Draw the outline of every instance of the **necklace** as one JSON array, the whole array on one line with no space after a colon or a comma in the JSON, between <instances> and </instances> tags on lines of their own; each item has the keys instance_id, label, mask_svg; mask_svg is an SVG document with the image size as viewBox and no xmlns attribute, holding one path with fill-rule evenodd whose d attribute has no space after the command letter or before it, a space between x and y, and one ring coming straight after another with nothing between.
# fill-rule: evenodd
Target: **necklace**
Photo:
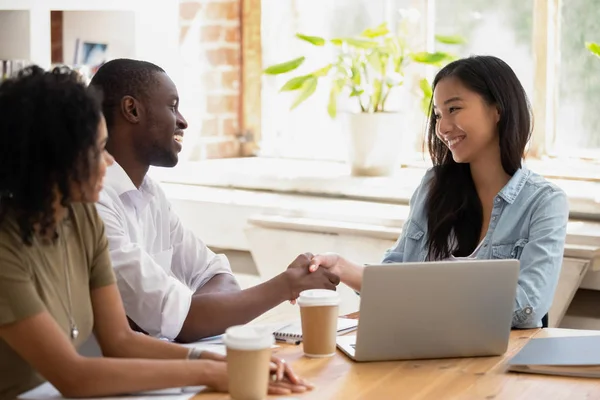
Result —
<instances>
[{"instance_id":1,"label":"necklace","mask_svg":"<svg viewBox=\"0 0 600 400\"><path fill-rule=\"evenodd\" d=\"M66 286L67 297L68 305L66 305L58 292L57 294L63 308L67 314L70 326L70 336L73 341L79 336L79 331L74 319L72 309L71 289L69 272L70 268L70 261L69 254L62 227L60 226L58 234L60 240L60 244L63 250L63 257L66 264L64 268L64 275ZM38 242L37 237L34 236L34 240L37 248L46 266L49 270L52 268L46 256L41 249Z\"/></svg>"},{"instance_id":2,"label":"necklace","mask_svg":"<svg viewBox=\"0 0 600 400\"><path fill-rule=\"evenodd\" d=\"M73 340L77 339L79 335L79 331L76 324L74 320L72 309L71 290L69 271L70 269L70 259L67 245L64 236L64 232L62 232L62 226L61 228L60 237L66 263L66 268L64 268L65 278L67 291L68 305L68 314L70 325L70 335Z\"/></svg>"}]
</instances>

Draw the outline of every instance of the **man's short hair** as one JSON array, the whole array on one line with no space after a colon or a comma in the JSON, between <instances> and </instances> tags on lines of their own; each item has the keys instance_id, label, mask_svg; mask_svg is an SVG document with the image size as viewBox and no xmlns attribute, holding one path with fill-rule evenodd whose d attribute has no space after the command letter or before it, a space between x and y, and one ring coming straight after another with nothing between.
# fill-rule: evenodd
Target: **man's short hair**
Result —
<instances>
[{"instance_id":1,"label":"man's short hair","mask_svg":"<svg viewBox=\"0 0 600 400\"><path fill-rule=\"evenodd\" d=\"M162 68L152 63L144 61L129 59L116 59L108 62L101 66L92 79L90 85L100 90L103 96L103 101L102 106L107 125L109 129L113 126L115 113L118 108L123 97L128 95L140 100L147 99L147 94L151 86L156 83L155 74L165 72Z\"/></svg>"}]
</instances>

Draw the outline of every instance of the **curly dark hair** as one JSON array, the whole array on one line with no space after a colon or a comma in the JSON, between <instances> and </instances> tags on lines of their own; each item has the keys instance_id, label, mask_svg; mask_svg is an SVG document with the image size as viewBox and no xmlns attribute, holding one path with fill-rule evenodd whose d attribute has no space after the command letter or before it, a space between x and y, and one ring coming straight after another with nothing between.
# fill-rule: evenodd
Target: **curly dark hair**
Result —
<instances>
[{"instance_id":1,"label":"curly dark hair","mask_svg":"<svg viewBox=\"0 0 600 400\"><path fill-rule=\"evenodd\" d=\"M150 62L138 60L122 58L109 61L101 66L90 82L90 86L99 90L103 96L103 110L109 132L114 124L114 116L124 96L131 96L141 101L145 101L149 97L148 92L157 82L155 78L157 73L166 73L162 68Z\"/></svg>"},{"instance_id":2,"label":"curly dark hair","mask_svg":"<svg viewBox=\"0 0 600 400\"><path fill-rule=\"evenodd\" d=\"M23 70L14 78L4 81L0 86L0 224L4 222L8 212L15 215L25 244L31 245L35 225L39 224L41 234L46 235L54 225L54 204L58 195L61 204L66 207L70 204L70 189L72 184L80 185L90 178L92 158L101 156L96 147L98 127L101 117L101 100L95 91L87 88L77 73L65 67L56 68L48 73L36 65Z\"/></svg>"}]
</instances>

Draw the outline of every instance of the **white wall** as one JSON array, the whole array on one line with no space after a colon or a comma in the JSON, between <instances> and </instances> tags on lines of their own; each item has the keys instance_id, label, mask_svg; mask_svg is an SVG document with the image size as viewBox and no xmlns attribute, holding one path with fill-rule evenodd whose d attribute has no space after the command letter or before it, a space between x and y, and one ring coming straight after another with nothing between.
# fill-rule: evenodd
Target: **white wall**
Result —
<instances>
[{"instance_id":1,"label":"white wall","mask_svg":"<svg viewBox=\"0 0 600 400\"><path fill-rule=\"evenodd\" d=\"M80 44L77 63L81 63L82 57L82 43L87 42L107 44L107 60L118 58L132 58L136 57L135 34L135 15L133 11L64 11L63 16L63 58L65 63L70 64L75 63L74 56L76 41L80 38Z\"/></svg>"},{"instance_id":2,"label":"white wall","mask_svg":"<svg viewBox=\"0 0 600 400\"><path fill-rule=\"evenodd\" d=\"M135 22L133 29L134 57L150 61L160 65L168 71L170 75L176 79L179 74L180 68L178 60L179 52L179 0L173 0L75 0L0 0L0 10L28 10L30 14L29 23L22 26L28 26L30 34L29 60L43 67L49 67L51 56L50 29L50 10L57 10L78 12L83 11L109 11L134 12ZM131 35L130 27L111 24L104 28L120 35ZM71 62L73 52L67 55L66 61ZM7 40L2 34L0 42Z\"/></svg>"},{"instance_id":3,"label":"white wall","mask_svg":"<svg viewBox=\"0 0 600 400\"><path fill-rule=\"evenodd\" d=\"M0 60L29 60L30 56L30 48L29 11L0 11Z\"/></svg>"}]
</instances>

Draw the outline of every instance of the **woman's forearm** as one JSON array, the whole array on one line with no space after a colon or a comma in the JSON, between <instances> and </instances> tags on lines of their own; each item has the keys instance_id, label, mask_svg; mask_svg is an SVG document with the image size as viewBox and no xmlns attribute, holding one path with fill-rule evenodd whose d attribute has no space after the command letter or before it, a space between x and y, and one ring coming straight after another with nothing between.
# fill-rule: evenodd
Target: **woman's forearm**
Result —
<instances>
[{"instance_id":1,"label":"woman's forearm","mask_svg":"<svg viewBox=\"0 0 600 400\"><path fill-rule=\"evenodd\" d=\"M103 353L106 357L129 358L164 359L186 359L189 349L177 344L172 343L164 340L160 340L143 334L130 331L124 340L112 341L109 348L102 348Z\"/></svg>"},{"instance_id":2,"label":"woman's forearm","mask_svg":"<svg viewBox=\"0 0 600 400\"><path fill-rule=\"evenodd\" d=\"M364 266L353 262L342 257L340 260L340 280L354 290L359 292L361 291L363 275L364 271Z\"/></svg>"},{"instance_id":3,"label":"woman's forearm","mask_svg":"<svg viewBox=\"0 0 600 400\"><path fill-rule=\"evenodd\" d=\"M80 357L76 366L70 374L64 374L67 379L63 382L54 382L55 386L66 397L73 398L106 396L176 387L211 385L214 369L220 367L218 362L207 360L162 360L99 358L88 358Z\"/></svg>"}]
</instances>

